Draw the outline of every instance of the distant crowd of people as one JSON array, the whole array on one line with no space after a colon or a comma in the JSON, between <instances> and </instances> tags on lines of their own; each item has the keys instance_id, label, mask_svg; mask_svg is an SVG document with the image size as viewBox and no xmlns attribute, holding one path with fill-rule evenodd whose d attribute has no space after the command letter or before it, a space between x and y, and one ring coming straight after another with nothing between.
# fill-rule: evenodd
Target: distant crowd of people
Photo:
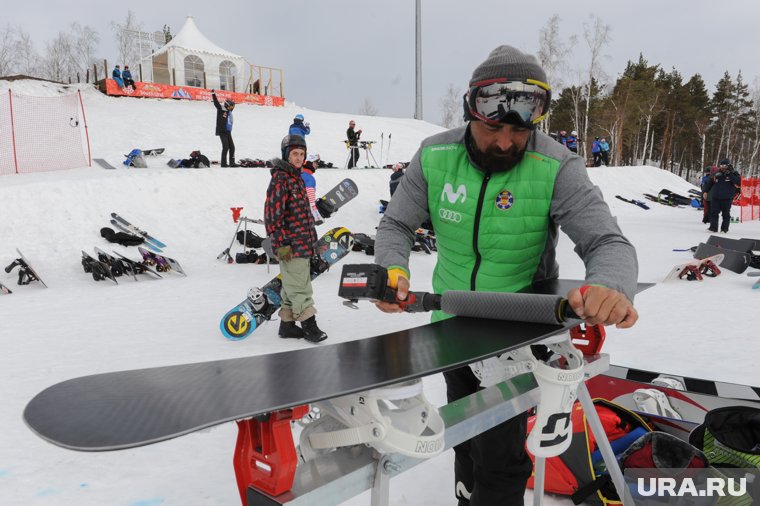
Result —
<instances>
[{"instance_id":1,"label":"distant crowd of people","mask_svg":"<svg viewBox=\"0 0 760 506\"><path fill-rule=\"evenodd\" d=\"M610 146L605 137L595 136L594 140L591 147L592 160L591 162L594 167L608 166L610 162ZM550 133L550 136L569 150L577 154L580 141L577 131L573 130L568 134L566 130L560 130L562 131Z\"/></svg>"}]
</instances>

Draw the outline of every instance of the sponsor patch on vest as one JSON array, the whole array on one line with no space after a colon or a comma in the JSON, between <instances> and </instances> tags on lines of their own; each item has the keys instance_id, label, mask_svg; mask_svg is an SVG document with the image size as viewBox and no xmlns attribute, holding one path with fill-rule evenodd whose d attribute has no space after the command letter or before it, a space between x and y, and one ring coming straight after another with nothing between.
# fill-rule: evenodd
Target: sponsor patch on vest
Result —
<instances>
[{"instance_id":1,"label":"sponsor patch on vest","mask_svg":"<svg viewBox=\"0 0 760 506\"><path fill-rule=\"evenodd\" d=\"M464 203L467 196L466 187L463 183L459 185L455 191L453 185L447 182L444 186L441 196L441 201L447 200L451 204L456 204L461 198L461 202Z\"/></svg>"},{"instance_id":2,"label":"sponsor patch on vest","mask_svg":"<svg viewBox=\"0 0 760 506\"><path fill-rule=\"evenodd\" d=\"M462 219L462 217L460 213L444 208L440 208L438 212L439 217L445 222L460 223Z\"/></svg>"},{"instance_id":3,"label":"sponsor patch on vest","mask_svg":"<svg viewBox=\"0 0 760 506\"><path fill-rule=\"evenodd\" d=\"M434 146L429 149L432 151L437 151L452 150L457 149L457 145L437 145L439 146Z\"/></svg>"},{"instance_id":4,"label":"sponsor patch on vest","mask_svg":"<svg viewBox=\"0 0 760 506\"><path fill-rule=\"evenodd\" d=\"M506 190L502 190L497 196L495 202L497 208L501 210L507 210L511 208L514 203L514 195L510 191Z\"/></svg>"}]
</instances>

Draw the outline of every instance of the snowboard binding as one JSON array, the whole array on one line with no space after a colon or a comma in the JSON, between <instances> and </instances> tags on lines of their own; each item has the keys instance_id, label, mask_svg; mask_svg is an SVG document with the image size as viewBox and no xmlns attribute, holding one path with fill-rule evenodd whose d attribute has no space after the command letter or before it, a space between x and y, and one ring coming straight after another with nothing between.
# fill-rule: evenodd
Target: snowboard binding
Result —
<instances>
[{"instance_id":1,"label":"snowboard binding","mask_svg":"<svg viewBox=\"0 0 760 506\"><path fill-rule=\"evenodd\" d=\"M29 267L23 259L20 258L16 259L10 264L5 268L5 272L9 273L18 266L19 268L17 285L27 285L34 281L39 281L39 278L35 274Z\"/></svg>"},{"instance_id":2,"label":"snowboard binding","mask_svg":"<svg viewBox=\"0 0 760 506\"><path fill-rule=\"evenodd\" d=\"M106 265L88 256L83 255L81 263L83 268L84 272L91 274L95 281L101 281L107 278L111 278L110 271L106 267Z\"/></svg>"},{"instance_id":3,"label":"snowboard binding","mask_svg":"<svg viewBox=\"0 0 760 506\"><path fill-rule=\"evenodd\" d=\"M423 393L421 378L328 400L317 403L322 416L305 427L300 436L300 450L303 461L310 461L320 454L340 447L364 444L371 446L381 454L396 453L418 459L430 458L441 453L444 447L444 423L436 408L429 403Z\"/></svg>"}]
</instances>

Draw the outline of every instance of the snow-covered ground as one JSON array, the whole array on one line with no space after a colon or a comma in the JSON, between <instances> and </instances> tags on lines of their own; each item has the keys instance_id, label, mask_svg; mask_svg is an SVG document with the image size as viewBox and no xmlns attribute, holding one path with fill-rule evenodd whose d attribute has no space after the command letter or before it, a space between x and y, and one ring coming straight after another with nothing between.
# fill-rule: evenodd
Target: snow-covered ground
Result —
<instances>
[{"instance_id":1,"label":"snow-covered ground","mask_svg":"<svg viewBox=\"0 0 760 506\"><path fill-rule=\"evenodd\" d=\"M260 218L269 175L266 169L241 168L186 170L167 169L165 162L198 149L218 160L219 143L213 134L215 111L210 103L110 98L88 89L83 91L94 157L102 157L117 165L130 148L167 147L166 156L148 159L149 168L108 171L97 168L0 177L0 265L15 259L17 247L28 257L50 288L15 285L14 275L0 271L0 281L15 292L0 299L0 505L224 505L239 503L231 461L237 431L232 423L167 442L131 450L96 454L68 451L42 441L25 426L20 416L27 402L41 389L69 378L102 372L273 353L312 345L276 337L277 325L267 324L246 340L234 343L223 338L218 329L219 317L242 298L250 285L262 285L275 274L262 265L224 265L215 258L229 244L234 228L229 207L244 207L243 215ZM749 290L754 279L724 271L720 277L699 282L660 283L635 299L641 318L636 327L622 332L610 328L606 348L615 364L742 383L760 384L760 376L752 358L760 352L753 315L760 305L760 291ZM708 238L699 211L656 205L649 212L614 198L616 194L634 198L666 188L685 194L692 185L667 172L651 167L589 168L625 233L638 248L641 281L658 283L674 264L690 260L690 254L671 250L689 247ZM326 113L289 105L282 109L240 105L235 111L235 138L239 157L266 158L279 154L279 143L296 112L304 114L315 132L308 139L310 150L342 167L347 153L341 142L349 119L354 118L368 141L393 136L389 162L409 160L423 138L441 130L435 125L413 120ZM166 254L179 260L189 275L185 278L169 274L164 279L97 283L80 269L80 249L112 248L99 234L115 210L168 244ZM366 305L355 311L344 308L336 294L338 269L315 280L319 324L331 335L323 346L425 323L426 315L385 315ZM379 220L378 199L387 197L389 170L318 170L318 194L347 176L357 181L361 195L319 230L339 225L371 235ZM449 452L391 481L391 505L452 505L453 457ZM564 235L557 252L563 278L581 278L585 270ZM413 253L413 288L428 289L435 257ZM441 377L426 378L426 395L438 405L446 399ZM728 237L760 237L760 223L732 224ZM13 83L17 93L57 93L38 83ZM352 253L346 261L368 262L364 253ZM346 504L369 504L368 493ZM571 504L567 499L552 499L553 504Z\"/></svg>"}]
</instances>

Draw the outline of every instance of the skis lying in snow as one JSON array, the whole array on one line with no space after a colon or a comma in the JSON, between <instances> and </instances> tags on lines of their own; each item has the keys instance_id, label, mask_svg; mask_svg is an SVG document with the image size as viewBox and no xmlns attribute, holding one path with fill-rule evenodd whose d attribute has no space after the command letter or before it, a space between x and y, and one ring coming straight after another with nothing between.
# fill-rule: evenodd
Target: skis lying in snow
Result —
<instances>
[{"instance_id":1,"label":"skis lying in snow","mask_svg":"<svg viewBox=\"0 0 760 506\"><path fill-rule=\"evenodd\" d=\"M751 406L760 408L760 386L744 385L634 369L611 365L609 370L596 377L589 379L586 384L592 397L601 397L641 414L652 421L658 430L662 430L682 438L688 438L688 433L696 426L704 421L705 414L710 410L728 406Z\"/></svg>"},{"instance_id":2,"label":"skis lying in snow","mask_svg":"<svg viewBox=\"0 0 760 506\"><path fill-rule=\"evenodd\" d=\"M648 205L641 201L640 201L633 199L627 199L619 195L616 195L616 198L622 201L630 203L642 208L642 209L649 210L650 208Z\"/></svg>"},{"instance_id":3,"label":"skis lying in snow","mask_svg":"<svg viewBox=\"0 0 760 506\"><path fill-rule=\"evenodd\" d=\"M133 234L139 235L144 237L146 246L150 249L158 252L167 247L166 244L160 241L145 231L140 229L116 213L111 213L112 219L110 223L122 231Z\"/></svg>"}]
</instances>

